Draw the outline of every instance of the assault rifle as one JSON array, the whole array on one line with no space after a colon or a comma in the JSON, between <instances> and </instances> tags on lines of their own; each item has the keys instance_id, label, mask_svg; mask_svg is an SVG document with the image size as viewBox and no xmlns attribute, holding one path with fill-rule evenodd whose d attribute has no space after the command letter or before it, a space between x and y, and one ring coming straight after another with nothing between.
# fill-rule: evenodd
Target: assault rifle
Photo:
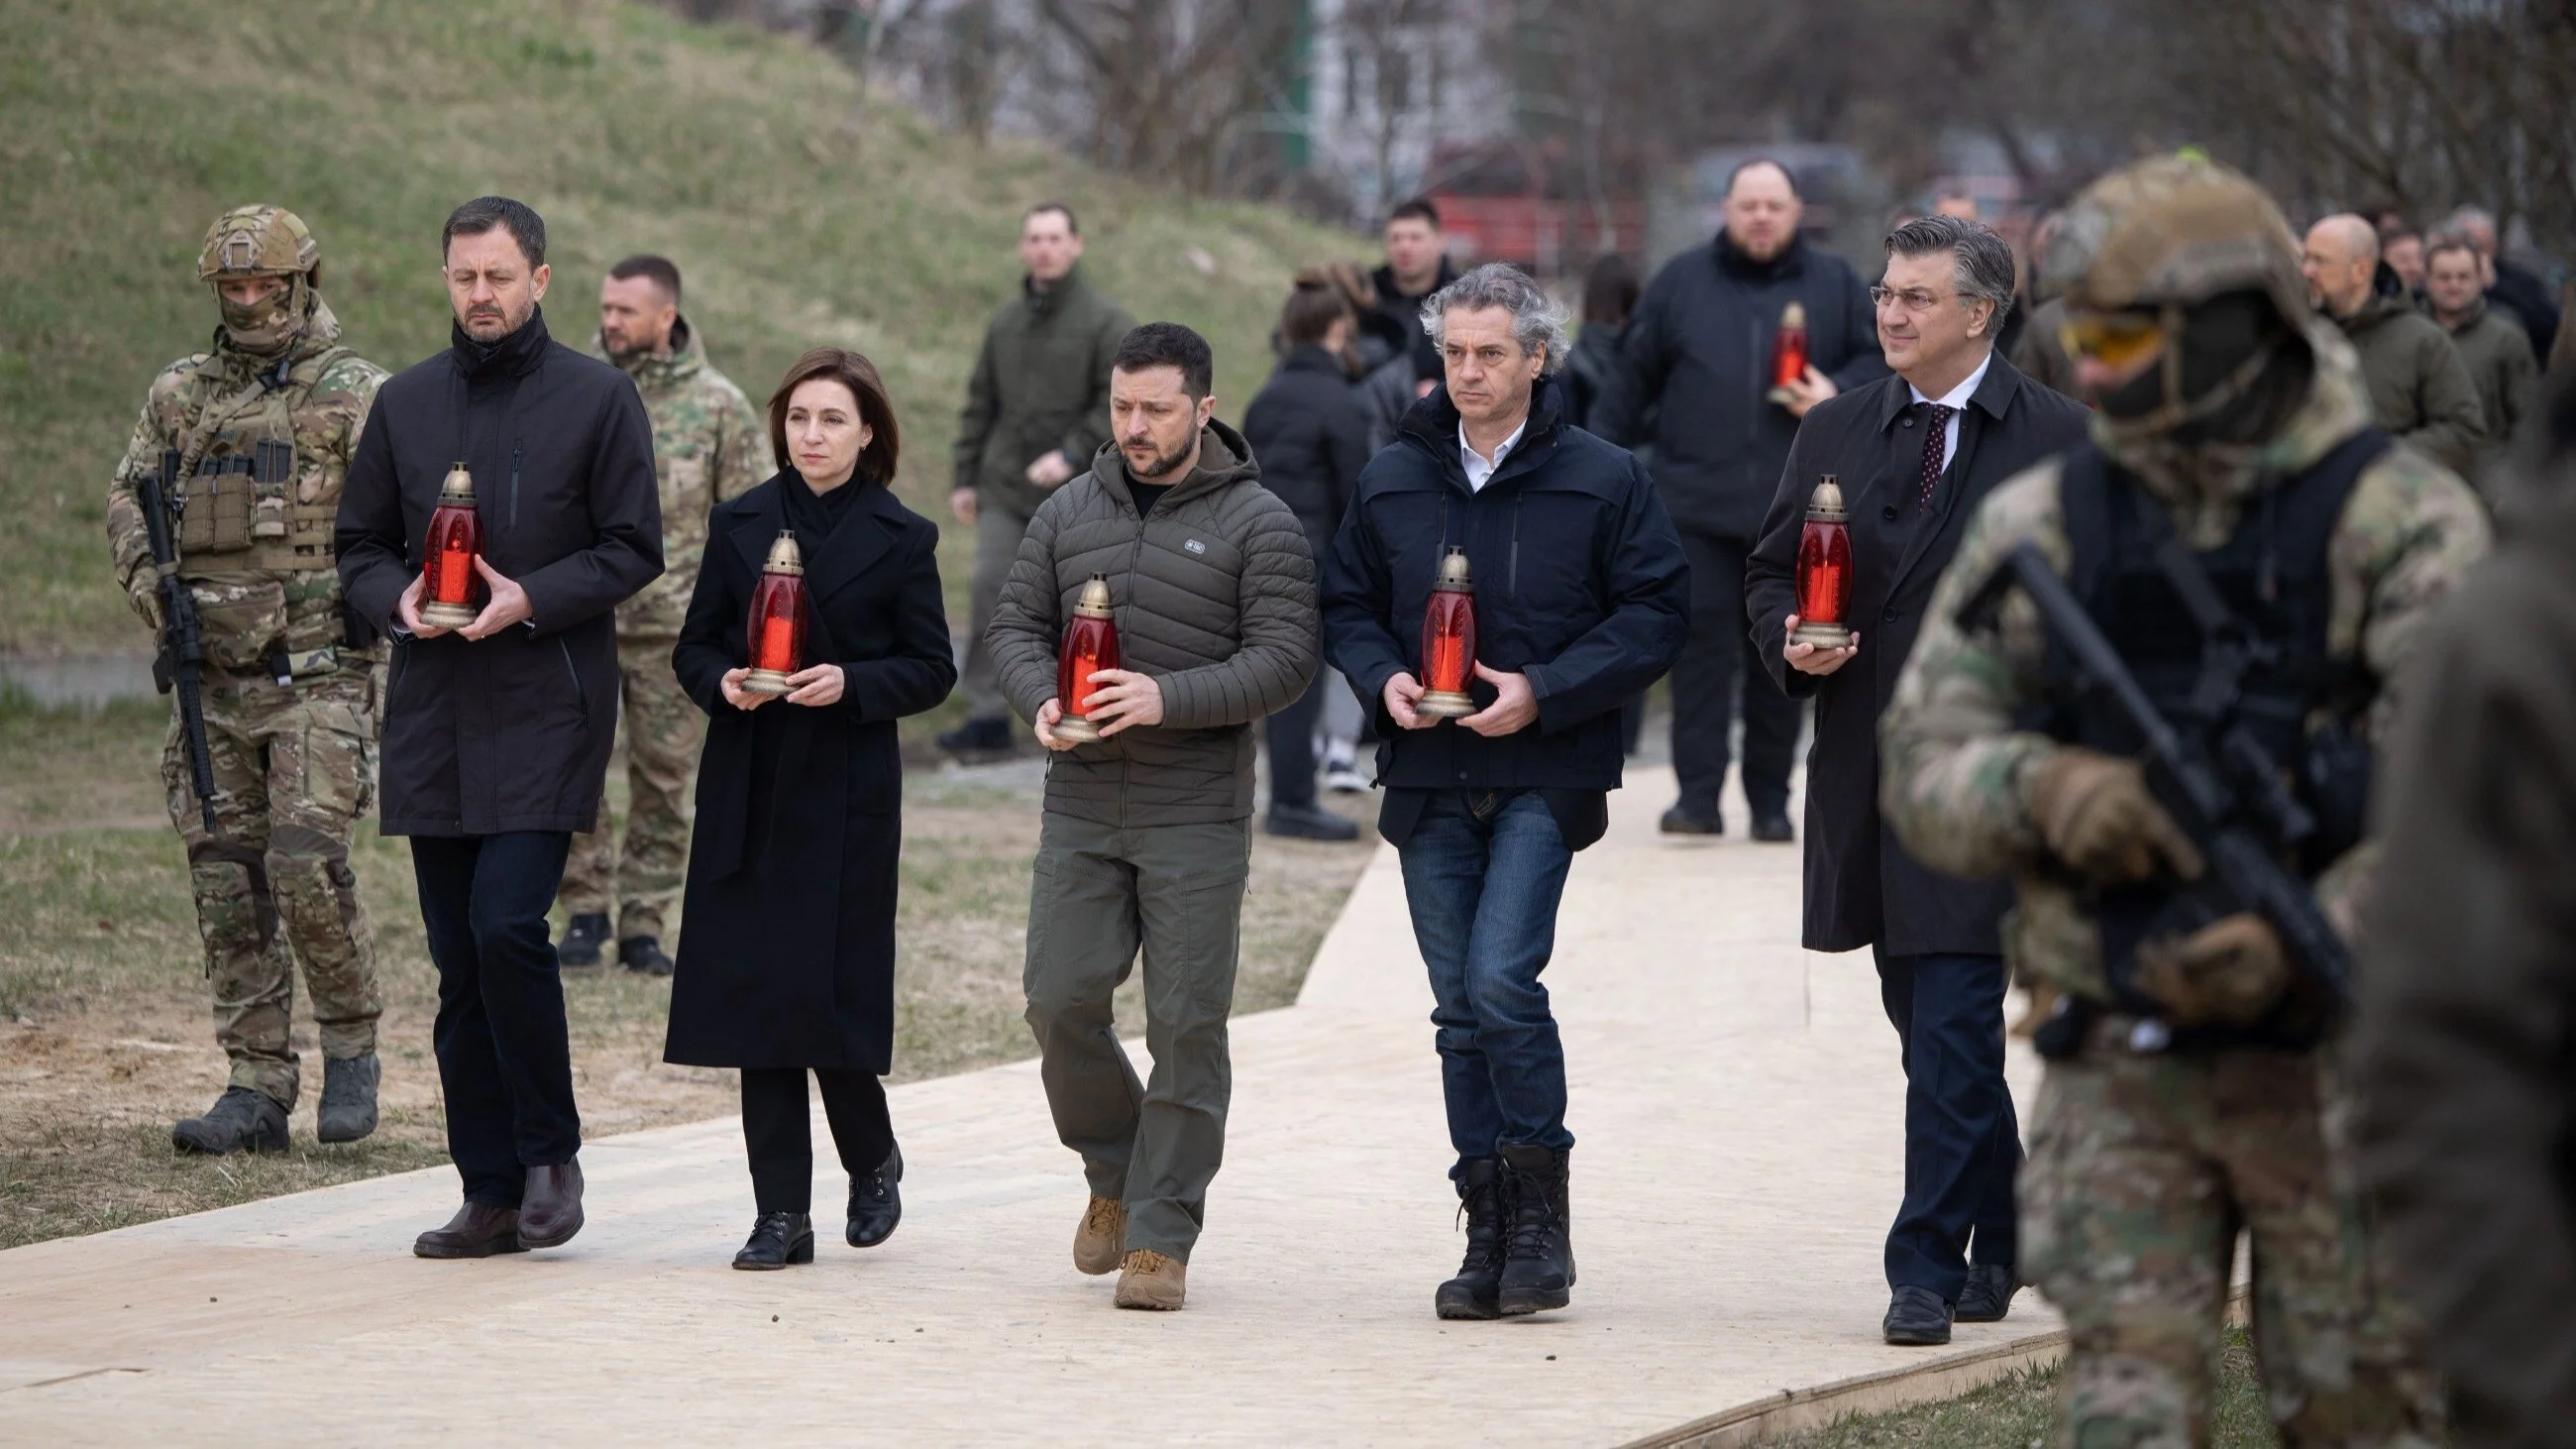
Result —
<instances>
[{"instance_id":1,"label":"assault rifle","mask_svg":"<svg viewBox=\"0 0 2576 1449\"><path fill-rule=\"evenodd\" d=\"M2350 954L2305 882L2281 863L2314 838L2319 827L2268 750L2240 726L2225 727L2207 744L2178 730L2161 714L2070 589L2034 544L2017 546L1957 612L1961 627L1981 631L1991 626L2005 594L2016 587L2035 604L2047 634L2072 657L2079 691L2104 697L2143 740L2142 762L2147 789L2204 856L2207 872L2158 919L2154 933L2190 931L2228 914L2251 911L2273 926L2293 967L2319 987L2332 1013L2349 1002Z\"/></svg>"},{"instance_id":2,"label":"assault rifle","mask_svg":"<svg viewBox=\"0 0 2576 1449\"><path fill-rule=\"evenodd\" d=\"M208 834L218 834L213 799L216 792L201 694L204 654L202 630L193 595L178 573L178 558L172 535L171 491L178 485L178 453L165 450L158 475L137 480L136 493L144 515L163 618L161 646L154 668L156 684L165 695L176 689L194 793L197 797Z\"/></svg>"}]
</instances>

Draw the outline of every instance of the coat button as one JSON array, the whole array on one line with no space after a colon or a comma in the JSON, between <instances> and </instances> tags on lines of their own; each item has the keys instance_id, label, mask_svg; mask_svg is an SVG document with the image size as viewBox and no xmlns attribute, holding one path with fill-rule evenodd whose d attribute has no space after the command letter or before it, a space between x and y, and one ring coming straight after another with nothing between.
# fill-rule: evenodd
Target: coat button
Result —
<instances>
[{"instance_id":1,"label":"coat button","mask_svg":"<svg viewBox=\"0 0 2576 1449\"><path fill-rule=\"evenodd\" d=\"M1898 509L1891 503L1882 506L1882 519L1893 522L1898 516Z\"/></svg>"},{"instance_id":2,"label":"coat button","mask_svg":"<svg viewBox=\"0 0 2576 1449\"><path fill-rule=\"evenodd\" d=\"M1882 617L1882 622L1894 623L1898 617L1898 612L1892 609L1883 610Z\"/></svg>"},{"instance_id":3,"label":"coat button","mask_svg":"<svg viewBox=\"0 0 2576 1449\"><path fill-rule=\"evenodd\" d=\"M1915 425L1915 421L1913 417L1909 416L1902 420L1900 425L1904 428L1910 429Z\"/></svg>"}]
</instances>

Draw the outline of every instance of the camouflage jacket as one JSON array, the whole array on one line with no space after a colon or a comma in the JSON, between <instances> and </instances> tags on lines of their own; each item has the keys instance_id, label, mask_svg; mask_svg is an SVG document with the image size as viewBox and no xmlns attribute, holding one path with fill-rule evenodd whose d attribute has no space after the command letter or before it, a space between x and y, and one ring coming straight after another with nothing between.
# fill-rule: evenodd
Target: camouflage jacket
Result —
<instances>
[{"instance_id":1,"label":"camouflage jacket","mask_svg":"<svg viewBox=\"0 0 2576 1449\"><path fill-rule=\"evenodd\" d=\"M2033 766L2064 747L2048 736L2015 729L2018 713L2039 701L2045 641L2034 608L2018 594L2009 596L1992 633L1966 633L1954 620L1960 605L2014 546L2034 542L2062 572L2070 565L2060 501L2060 461L2052 459L2000 485L1979 508L1936 592L1926 621L1881 724L1883 813L1910 852L1937 869L1967 878L2017 877L2019 905L2004 922L2004 946L2019 979L2107 1000L2096 933L2075 892L2032 869L2044 856L2029 797ZM2363 724L2376 747L2395 704L2389 683L2434 610L2490 545L2483 507L2461 478L2400 445L2362 471L2327 547L2332 589L2327 647L2337 660L2358 660L2380 687ZM2319 372L2306 404L2269 444L2223 456L2116 445L2097 415L2094 439L2166 505L2184 536L2205 549L2223 541L2270 478L2304 469L2371 422L2353 350L2329 329L2310 327ZM2328 913L2347 932L2376 847L2367 840L2328 869L2317 888Z\"/></svg>"},{"instance_id":2,"label":"camouflage jacket","mask_svg":"<svg viewBox=\"0 0 2576 1449\"><path fill-rule=\"evenodd\" d=\"M663 531L664 574L617 608L618 634L628 638L676 638L690 599L713 508L742 494L774 473L765 423L739 388L708 362L702 339L683 317L674 324L671 354L613 361L634 380L651 422ZM594 355L609 356L595 338Z\"/></svg>"},{"instance_id":3,"label":"camouflage jacket","mask_svg":"<svg viewBox=\"0 0 2576 1449\"><path fill-rule=\"evenodd\" d=\"M281 358L252 356L232 349L219 330L215 349L172 362L154 380L108 490L106 528L117 580L130 593L152 587L153 566L136 484L159 473L165 451L178 451L187 500L172 534L181 554L181 573L198 601L209 661L220 670L260 670L282 649L298 677L335 671L344 652L372 660L379 645L347 650L332 540L346 467L386 371L338 346L339 324L327 305L314 296L306 332ZM250 472L252 462L274 460L279 443L291 446L283 467Z\"/></svg>"}]
</instances>

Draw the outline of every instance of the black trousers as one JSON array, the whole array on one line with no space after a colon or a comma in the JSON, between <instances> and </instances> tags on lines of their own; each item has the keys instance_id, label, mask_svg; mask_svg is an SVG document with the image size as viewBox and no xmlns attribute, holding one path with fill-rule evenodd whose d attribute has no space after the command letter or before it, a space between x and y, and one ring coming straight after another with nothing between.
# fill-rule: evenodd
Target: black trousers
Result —
<instances>
[{"instance_id":1,"label":"black trousers","mask_svg":"<svg viewBox=\"0 0 2576 1449\"><path fill-rule=\"evenodd\" d=\"M1803 706L1780 691L1760 662L1750 658L1743 582L1749 543L1684 525L1679 531L1690 570L1691 606L1689 634L1671 672L1672 699L1671 750L1679 785L1679 803L1693 814L1714 817L1730 761L1729 726L1740 709L1744 725L1742 783L1748 802L1757 814L1785 810Z\"/></svg>"},{"instance_id":2,"label":"black trousers","mask_svg":"<svg viewBox=\"0 0 2576 1449\"><path fill-rule=\"evenodd\" d=\"M1324 705L1325 678L1321 671L1298 699L1268 718L1266 726L1270 773L1271 806L1313 807L1316 799L1316 766L1311 739Z\"/></svg>"},{"instance_id":3,"label":"black trousers","mask_svg":"<svg viewBox=\"0 0 2576 1449\"><path fill-rule=\"evenodd\" d=\"M570 833L530 831L448 838L412 837L412 852L427 944L440 979L433 1039L446 1111L449 1148L469 1201L500 1207L520 1205L526 1167L564 1164L578 1153L581 1136L570 1067L564 999L548 918L569 852Z\"/></svg>"},{"instance_id":4,"label":"black trousers","mask_svg":"<svg viewBox=\"0 0 2576 1449\"><path fill-rule=\"evenodd\" d=\"M1998 955L1948 954L1893 957L1874 949L1884 1009L1897 1031L1907 1084L1904 1197L1884 1250L1889 1286L1918 1285L1954 1302L1965 1282L1967 1262L2007 1266L2017 1261L2016 1177L2023 1158L2015 1109L2004 1076L2004 961Z\"/></svg>"},{"instance_id":5,"label":"black trousers","mask_svg":"<svg viewBox=\"0 0 2576 1449\"><path fill-rule=\"evenodd\" d=\"M813 1166L806 1068L743 1068L740 1073L743 1124L757 1212L810 1213ZM892 1155L895 1144L884 1087L875 1073L856 1068L813 1068L841 1165L853 1178L876 1171Z\"/></svg>"}]
</instances>

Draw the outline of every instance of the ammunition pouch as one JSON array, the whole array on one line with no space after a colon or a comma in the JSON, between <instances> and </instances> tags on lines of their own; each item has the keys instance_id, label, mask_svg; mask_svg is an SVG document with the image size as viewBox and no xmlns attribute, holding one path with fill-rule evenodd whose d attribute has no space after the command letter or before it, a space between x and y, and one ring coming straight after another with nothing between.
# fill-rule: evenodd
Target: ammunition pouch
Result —
<instances>
[{"instance_id":1,"label":"ammunition pouch","mask_svg":"<svg viewBox=\"0 0 2576 1449\"><path fill-rule=\"evenodd\" d=\"M253 486L250 458L241 454L201 460L195 474L181 481L179 547L182 558L239 552L252 546Z\"/></svg>"}]
</instances>

